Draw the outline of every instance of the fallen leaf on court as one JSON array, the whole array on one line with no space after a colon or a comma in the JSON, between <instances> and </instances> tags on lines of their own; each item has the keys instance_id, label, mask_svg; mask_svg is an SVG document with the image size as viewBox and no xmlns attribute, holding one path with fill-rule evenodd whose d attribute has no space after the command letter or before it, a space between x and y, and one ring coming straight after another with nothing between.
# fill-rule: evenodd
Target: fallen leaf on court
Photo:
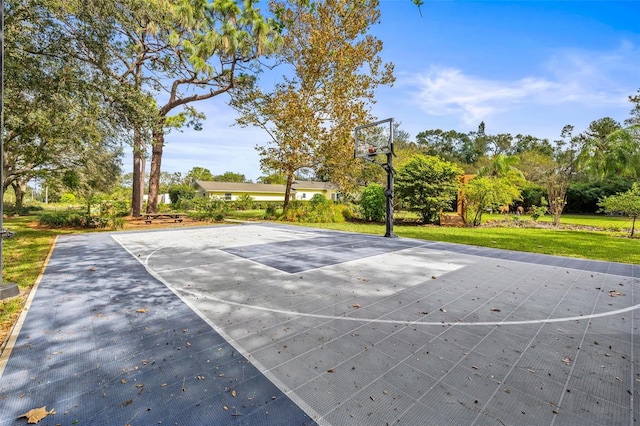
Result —
<instances>
[{"instance_id":1,"label":"fallen leaf on court","mask_svg":"<svg viewBox=\"0 0 640 426\"><path fill-rule=\"evenodd\" d=\"M489 309L491 310L489 311L496 312L501 312L501 309L499 308L493 307Z\"/></svg>"},{"instance_id":2,"label":"fallen leaf on court","mask_svg":"<svg viewBox=\"0 0 640 426\"><path fill-rule=\"evenodd\" d=\"M166 387L167 385L167 383L164 383L159 386L163 387Z\"/></svg>"},{"instance_id":3,"label":"fallen leaf on court","mask_svg":"<svg viewBox=\"0 0 640 426\"><path fill-rule=\"evenodd\" d=\"M430 278L435 279L436 279L436 276L433 276Z\"/></svg>"},{"instance_id":4,"label":"fallen leaf on court","mask_svg":"<svg viewBox=\"0 0 640 426\"><path fill-rule=\"evenodd\" d=\"M52 409L49 411L46 410L46 406L32 409L26 413L17 417L27 417L27 423L31 424L35 424L49 415L56 414L55 409Z\"/></svg>"},{"instance_id":5,"label":"fallen leaf on court","mask_svg":"<svg viewBox=\"0 0 640 426\"><path fill-rule=\"evenodd\" d=\"M610 290L612 291L609 291L609 296L612 297L620 296L624 296L624 293L619 292L614 290Z\"/></svg>"},{"instance_id":6,"label":"fallen leaf on court","mask_svg":"<svg viewBox=\"0 0 640 426\"><path fill-rule=\"evenodd\" d=\"M228 408L225 404L223 407L223 410L227 411L228 409Z\"/></svg>"},{"instance_id":7,"label":"fallen leaf on court","mask_svg":"<svg viewBox=\"0 0 640 426\"><path fill-rule=\"evenodd\" d=\"M140 308L135 310L137 311L135 312L140 313L146 313L148 310L145 308Z\"/></svg>"},{"instance_id":8,"label":"fallen leaf on court","mask_svg":"<svg viewBox=\"0 0 640 426\"><path fill-rule=\"evenodd\" d=\"M232 390L231 393L232 397L236 397L237 394L235 390Z\"/></svg>"},{"instance_id":9,"label":"fallen leaf on court","mask_svg":"<svg viewBox=\"0 0 640 426\"><path fill-rule=\"evenodd\" d=\"M426 311L421 311L417 313L420 315L428 315L428 312Z\"/></svg>"},{"instance_id":10,"label":"fallen leaf on court","mask_svg":"<svg viewBox=\"0 0 640 426\"><path fill-rule=\"evenodd\" d=\"M122 384L126 384L127 381L124 379L122 379L121 382Z\"/></svg>"},{"instance_id":11,"label":"fallen leaf on court","mask_svg":"<svg viewBox=\"0 0 640 426\"><path fill-rule=\"evenodd\" d=\"M360 308L361 306L362 305L355 303L357 304L353 304L352 307L356 308Z\"/></svg>"},{"instance_id":12,"label":"fallen leaf on court","mask_svg":"<svg viewBox=\"0 0 640 426\"><path fill-rule=\"evenodd\" d=\"M571 358L567 357L566 357L562 359L562 362L566 364L570 364L571 362Z\"/></svg>"},{"instance_id":13,"label":"fallen leaf on court","mask_svg":"<svg viewBox=\"0 0 640 426\"><path fill-rule=\"evenodd\" d=\"M335 369L328 369L327 372L330 373L334 373L335 371Z\"/></svg>"},{"instance_id":14,"label":"fallen leaf on court","mask_svg":"<svg viewBox=\"0 0 640 426\"><path fill-rule=\"evenodd\" d=\"M446 309L442 308L440 308L440 311L444 313L448 312L447 311Z\"/></svg>"},{"instance_id":15,"label":"fallen leaf on court","mask_svg":"<svg viewBox=\"0 0 640 426\"><path fill-rule=\"evenodd\" d=\"M89 271L95 271L96 270L95 266L91 266L93 267L89 268Z\"/></svg>"}]
</instances>

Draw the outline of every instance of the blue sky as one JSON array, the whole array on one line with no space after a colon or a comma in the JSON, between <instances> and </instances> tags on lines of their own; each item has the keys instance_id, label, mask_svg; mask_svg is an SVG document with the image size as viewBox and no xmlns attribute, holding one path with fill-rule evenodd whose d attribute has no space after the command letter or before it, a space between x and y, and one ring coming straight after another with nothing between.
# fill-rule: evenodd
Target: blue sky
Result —
<instances>
[{"instance_id":1,"label":"blue sky","mask_svg":"<svg viewBox=\"0 0 640 426\"><path fill-rule=\"evenodd\" d=\"M621 122L627 118L632 105L627 99L640 88L640 0L624 1L475 1L457 0L441 1L425 0L420 13L410 0L380 0L381 22L370 31L385 43L381 55L384 60L395 64L396 82L392 88L379 88L373 112L380 119L392 117L414 138L420 131L431 129L456 130L462 132L474 131L481 121L485 121L487 133L529 134L550 139L558 138L562 127L567 124L575 125L575 134L583 131L591 121L608 116ZM234 126L235 112L225 104L228 98L224 97L194 105L208 116L202 131L175 132L167 135L162 171L185 173L193 167L205 167L215 174L231 171L241 173L254 181L260 176L259 157L254 147L269 140L262 130Z\"/></svg>"}]
</instances>

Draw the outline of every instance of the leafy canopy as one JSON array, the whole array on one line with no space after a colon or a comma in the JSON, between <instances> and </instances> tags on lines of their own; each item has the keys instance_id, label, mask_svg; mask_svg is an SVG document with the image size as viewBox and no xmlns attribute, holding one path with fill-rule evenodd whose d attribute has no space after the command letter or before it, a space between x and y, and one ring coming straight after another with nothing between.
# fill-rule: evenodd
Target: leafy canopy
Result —
<instances>
[{"instance_id":1,"label":"leafy canopy","mask_svg":"<svg viewBox=\"0 0 640 426\"><path fill-rule=\"evenodd\" d=\"M436 223L439 219L439 214L441 210L447 211L451 209L451 204L455 199L458 188L458 177L463 174L463 170L456 165L435 156L416 155L413 159L408 162L398 171L395 188L397 197L408 206L409 210L414 211L420 214L424 223Z\"/></svg>"},{"instance_id":2,"label":"leafy canopy","mask_svg":"<svg viewBox=\"0 0 640 426\"><path fill-rule=\"evenodd\" d=\"M637 183L633 183L632 187L629 191L606 197L602 201L598 203L603 212L610 214L618 213L632 218L633 222L632 223L631 236L634 236L635 222L640 212L640 187Z\"/></svg>"}]
</instances>

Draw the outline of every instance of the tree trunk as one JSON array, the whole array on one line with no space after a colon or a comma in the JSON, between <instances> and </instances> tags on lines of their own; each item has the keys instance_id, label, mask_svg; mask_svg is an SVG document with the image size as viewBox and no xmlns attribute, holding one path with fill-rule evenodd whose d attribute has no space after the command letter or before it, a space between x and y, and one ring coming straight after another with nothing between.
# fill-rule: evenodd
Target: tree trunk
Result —
<instances>
[{"instance_id":1,"label":"tree trunk","mask_svg":"<svg viewBox=\"0 0 640 426\"><path fill-rule=\"evenodd\" d=\"M13 188L15 196L15 210L18 211L22 209L24 205L23 200L24 202L24 197L26 193L26 189L27 185L18 180L11 183L11 187Z\"/></svg>"},{"instance_id":2,"label":"tree trunk","mask_svg":"<svg viewBox=\"0 0 640 426\"><path fill-rule=\"evenodd\" d=\"M133 158L132 207L132 216L137 217L141 215L143 202L144 186L144 148L142 140L142 136L139 129L135 127L134 131L133 150Z\"/></svg>"},{"instance_id":3,"label":"tree trunk","mask_svg":"<svg viewBox=\"0 0 640 426\"><path fill-rule=\"evenodd\" d=\"M633 216L632 222L631 235L629 236L633 237L634 236L635 226L636 216Z\"/></svg>"},{"instance_id":4,"label":"tree trunk","mask_svg":"<svg viewBox=\"0 0 640 426\"><path fill-rule=\"evenodd\" d=\"M290 200L291 190L294 179L294 173L287 173L287 178L285 190L285 196L284 201L283 210L287 210L288 206L289 206Z\"/></svg>"},{"instance_id":5,"label":"tree trunk","mask_svg":"<svg viewBox=\"0 0 640 426\"><path fill-rule=\"evenodd\" d=\"M160 126L159 130L153 130L152 154L149 178L149 189L146 213L157 213L158 198L161 173L161 163L163 151L164 137L162 126Z\"/></svg>"}]
</instances>

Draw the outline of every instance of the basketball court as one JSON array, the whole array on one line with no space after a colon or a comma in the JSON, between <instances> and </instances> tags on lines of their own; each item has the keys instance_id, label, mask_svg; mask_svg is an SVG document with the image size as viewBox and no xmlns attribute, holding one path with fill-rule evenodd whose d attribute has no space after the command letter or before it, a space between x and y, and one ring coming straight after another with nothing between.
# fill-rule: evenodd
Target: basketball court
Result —
<instances>
[{"instance_id":1,"label":"basketball court","mask_svg":"<svg viewBox=\"0 0 640 426\"><path fill-rule=\"evenodd\" d=\"M637 331L639 302L635 289L639 273L637 266L548 256L418 240L346 233L271 224L254 224L170 230L60 236L23 324L0 365L0 425L17 424L16 416L41 405L57 410L43 424L160 424L481 425L634 425L640 396Z\"/></svg>"}]
</instances>

